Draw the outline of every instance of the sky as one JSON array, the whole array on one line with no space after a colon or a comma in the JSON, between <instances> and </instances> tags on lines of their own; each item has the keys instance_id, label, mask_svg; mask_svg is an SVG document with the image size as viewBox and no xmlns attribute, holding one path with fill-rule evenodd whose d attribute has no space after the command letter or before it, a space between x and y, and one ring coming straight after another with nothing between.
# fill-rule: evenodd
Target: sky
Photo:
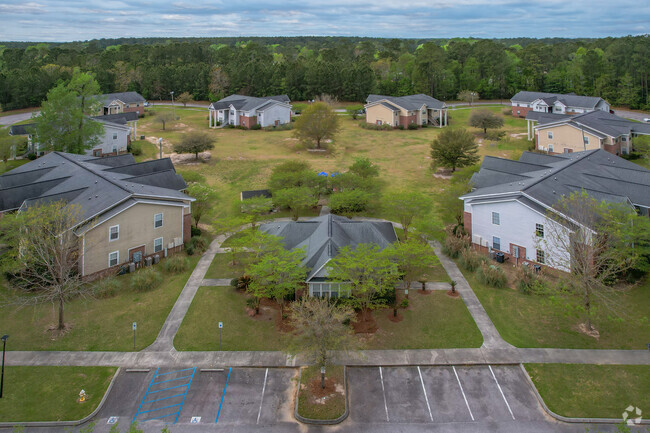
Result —
<instances>
[{"instance_id":1,"label":"sky","mask_svg":"<svg viewBox=\"0 0 650 433\"><path fill-rule=\"evenodd\" d=\"M280 1L196 0L163 1L159 0L67 0L0 0L0 41L74 41L105 38L140 37L308 36L367 36L393 38L437 38L460 37L496 38L513 37L599 37L650 34L650 0L349 0L284 0Z\"/></svg>"}]
</instances>

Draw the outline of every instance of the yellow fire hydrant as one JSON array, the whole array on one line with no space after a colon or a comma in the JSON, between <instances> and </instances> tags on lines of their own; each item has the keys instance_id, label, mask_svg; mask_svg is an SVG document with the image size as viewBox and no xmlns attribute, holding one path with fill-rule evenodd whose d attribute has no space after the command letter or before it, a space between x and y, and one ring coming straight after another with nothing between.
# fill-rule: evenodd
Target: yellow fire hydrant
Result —
<instances>
[{"instance_id":1,"label":"yellow fire hydrant","mask_svg":"<svg viewBox=\"0 0 650 433\"><path fill-rule=\"evenodd\" d=\"M84 402L86 399L86 394L85 390L82 389L79 394L79 400L80 402Z\"/></svg>"}]
</instances>

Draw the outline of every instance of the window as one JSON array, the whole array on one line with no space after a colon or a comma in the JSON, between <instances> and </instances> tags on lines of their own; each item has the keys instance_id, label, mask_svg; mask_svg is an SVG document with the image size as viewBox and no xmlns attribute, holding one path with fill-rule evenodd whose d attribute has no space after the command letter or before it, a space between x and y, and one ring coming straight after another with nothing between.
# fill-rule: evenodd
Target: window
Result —
<instances>
[{"instance_id":1,"label":"window","mask_svg":"<svg viewBox=\"0 0 650 433\"><path fill-rule=\"evenodd\" d=\"M589 137L587 136L583 136L583 139L584 145L588 145L589 143Z\"/></svg>"},{"instance_id":2,"label":"window","mask_svg":"<svg viewBox=\"0 0 650 433\"><path fill-rule=\"evenodd\" d=\"M156 238L154 241L154 252L158 252L162 250L163 248L163 239L161 236L160 238Z\"/></svg>"},{"instance_id":3,"label":"window","mask_svg":"<svg viewBox=\"0 0 650 433\"><path fill-rule=\"evenodd\" d=\"M540 249L536 250L536 261L539 263L544 264L545 262L545 254L543 250L538 250Z\"/></svg>"},{"instance_id":4,"label":"window","mask_svg":"<svg viewBox=\"0 0 650 433\"><path fill-rule=\"evenodd\" d=\"M520 110L517 110L517 114L520 115L521 114Z\"/></svg>"},{"instance_id":5,"label":"window","mask_svg":"<svg viewBox=\"0 0 650 433\"><path fill-rule=\"evenodd\" d=\"M109 261L108 266L111 267L118 265L119 261L119 251L117 251L109 253Z\"/></svg>"},{"instance_id":6,"label":"window","mask_svg":"<svg viewBox=\"0 0 650 433\"><path fill-rule=\"evenodd\" d=\"M500 239L501 238L497 237L493 236L493 249L497 250L501 250Z\"/></svg>"},{"instance_id":7,"label":"window","mask_svg":"<svg viewBox=\"0 0 650 433\"><path fill-rule=\"evenodd\" d=\"M109 241L114 241L119 239L119 225L114 225L116 226L111 226L109 229Z\"/></svg>"},{"instance_id":8,"label":"window","mask_svg":"<svg viewBox=\"0 0 650 433\"><path fill-rule=\"evenodd\" d=\"M625 135L621 136L621 141L623 142L627 142L627 136L623 136Z\"/></svg>"},{"instance_id":9,"label":"window","mask_svg":"<svg viewBox=\"0 0 650 433\"><path fill-rule=\"evenodd\" d=\"M548 147L548 152L552 152L554 151L553 144L549 144Z\"/></svg>"},{"instance_id":10,"label":"window","mask_svg":"<svg viewBox=\"0 0 650 433\"><path fill-rule=\"evenodd\" d=\"M547 133L548 139L553 139L553 133L552 131L548 131Z\"/></svg>"},{"instance_id":11,"label":"window","mask_svg":"<svg viewBox=\"0 0 650 433\"><path fill-rule=\"evenodd\" d=\"M544 238L544 225L542 224L536 224L536 236L542 238Z\"/></svg>"},{"instance_id":12,"label":"window","mask_svg":"<svg viewBox=\"0 0 650 433\"><path fill-rule=\"evenodd\" d=\"M113 136L113 140L116 140L118 138L118 134L116 133L114 133Z\"/></svg>"},{"instance_id":13,"label":"window","mask_svg":"<svg viewBox=\"0 0 650 433\"><path fill-rule=\"evenodd\" d=\"M163 226L163 214L161 213L159 213L154 215L154 228L158 228Z\"/></svg>"},{"instance_id":14,"label":"window","mask_svg":"<svg viewBox=\"0 0 650 433\"><path fill-rule=\"evenodd\" d=\"M492 224L496 225L500 225L500 214L497 212L492 212Z\"/></svg>"}]
</instances>

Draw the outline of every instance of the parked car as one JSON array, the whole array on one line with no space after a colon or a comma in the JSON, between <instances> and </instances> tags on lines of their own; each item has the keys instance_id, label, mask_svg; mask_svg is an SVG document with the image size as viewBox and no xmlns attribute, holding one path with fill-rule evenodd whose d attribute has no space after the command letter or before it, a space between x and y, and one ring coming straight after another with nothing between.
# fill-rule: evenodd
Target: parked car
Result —
<instances>
[{"instance_id":1,"label":"parked car","mask_svg":"<svg viewBox=\"0 0 650 433\"><path fill-rule=\"evenodd\" d=\"M144 105L144 107L149 107L151 104L149 102L145 102Z\"/></svg>"},{"instance_id":2,"label":"parked car","mask_svg":"<svg viewBox=\"0 0 650 433\"><path fill-rule=\"evenodd\" d=\"M647 122L650 123L650 118L645 118L644 117L643 122Z\"/></svg>"}]
</instances>

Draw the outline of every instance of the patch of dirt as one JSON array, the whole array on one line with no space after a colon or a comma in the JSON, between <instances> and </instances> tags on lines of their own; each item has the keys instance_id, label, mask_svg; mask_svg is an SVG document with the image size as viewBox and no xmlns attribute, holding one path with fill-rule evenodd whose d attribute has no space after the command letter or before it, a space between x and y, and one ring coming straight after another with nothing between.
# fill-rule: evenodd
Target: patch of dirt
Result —
<instances>
[{"instance_id":1,"label":"patch of dirt","mask_svg":"<svg viewBox=\"0 0 650 433\"><path fill-rule=\"evenodd\" d=\"M356 319L352 323L353 328L355 334L371 334L375 333L379 329L374 318L372 315L371 311L358 311Z\"/></svg>"},{"instance_id":2,"label":"patch of dirt","mask_svg":"<svg viewBox=\"0 0 650 433\"><path fill-rule=\"evenodd\" d=\"M482 138L478 138L477 141L477 146L479 147L483 146L483 140Z\"/></svg>"},{"instance_id":3,"label":"patch of dirt","mask_svg":"<svg viewBox=\"0 0 650 433\"><path fill-rule=\"evenodd\" d=\"M197 160L194 154L181 154L173 153L168 155L171 160L173 164L197 165L208 161L212 156L210 152L201 152L197 155L199 156L199 160Z\"/></svg>"},{"instance_id":4,"label":"patch of dirt","mask_svg":"<svg viewBox=\"0 0 650 433\"><path fill-rule=\"evenodd\" d=\"M580 323L577 327L578 331L586 335L594 338L598 340L600 336L599 331L594 328L593 327L590 331L587 327L587 323Z\"/></svg>"},{"instance_id":5,"label":"patch of dirt","mask_svg":"<svg viewBox=\"0 0 650 433\"><path fill-rule=\"evenodd\" d=\"M450 290L449 289L446 293L449 297L456 298L458 298L460 296L458 292L453 292Z\"/></svg>"},{"instance_id":6,"label":"patch of dirt","mask_svg":"<svg viewBox=\"0 0 650 433\"><path fill-rule=\"evenodd\" d=\"M394 313L392 308L391 308L388 314L388 319L392 322L397 323L401 322L404 318L398 311L397 316L394 316Z\"/></svg>"},{"instance_id":7,"label":"patch of dirt","mask_svg":"<svg viewBox=\"0 0 650 433\"><path fill-rule=\"evenodd\" d=\"M276 327L280 332L287 333L292 333L295 329L291 322L288 318L284 319L282 318L281 313L278 308L278 310L276 315L276 319L275 321ZM285 305L285 314L287 314L287 310Z\"/></svg>"},{"instance_id":8,"label":"patch of dirt","mask_svg":"<svg viewBox=\"0 0 650 433\"><path fill-rule=\"evenodd\" d=\"M440 168L433 175L433 177L443 179L449 180L452 176L451 177L452 172L450 169Z\"/></svg>"},{"instance_id":9,"label":"patch of dirt","mask_svg":"<svg viewBox=\"0 0 650 433\"><path fill-rule=\"evenodd\" d=\"M514 138L523 137L528 135L528 133L511 133L510 136Z\"/></svg>"},{"instance_id":10,"label":"patch of dirt","mask_svg":"<svg viewBox=\"0 0 650 433\"><path fill-rule=\"evenodd\" d=\"M185 127L189 126L183 123L176 123L175 126L183 128L187 128Z\"/></svg>"},{"instance_id":11,"label":"patch of dirt","mask_svg":"<svg viewBox=\"0 0 650 433\"><path fill-rule=\"evenodd\" d=\"M328 378L326 374L325 381L325 387L321 389L321 381L320 376L310 381L306 386L308 387L310 398L316 403L321 404L325 404L327 400L332 398L337 394L343 394L343 386L332 378Z\"/></svg>"},{"instance_id":12,"label":"patch of dirt","mask_svg":"<svg viewBox=\"0 0 650 433\"><path fill-rule=\"evenodd\" d=\"M417 290L416 292L421 295L430 295L434 292L430 290Z\"/></svg>"},{"instance_id":13,"label":"patch of dirt","mask_svg":"<svg viewBox=\"0 0 650 433\"><path fill-rule=\"evenodd\" d=\"M299 139L290 137L288 138L286 138L282 141L299 141Z\"/></svg>"},{"instance_id":14,"label":"patch of dirt","mask_svg":"<svg viewBox=\"0 0 650 433\"><path fill-rule=\"evenodd\" d=\"M61 337L65 336L69 332L72 330L73 326L69 323L65 323L63 329L61 330L58 329L58 324L51 324L46 328L44 332L48 334L52 341L54 341Z\"/></svg>"}]
</instances>

